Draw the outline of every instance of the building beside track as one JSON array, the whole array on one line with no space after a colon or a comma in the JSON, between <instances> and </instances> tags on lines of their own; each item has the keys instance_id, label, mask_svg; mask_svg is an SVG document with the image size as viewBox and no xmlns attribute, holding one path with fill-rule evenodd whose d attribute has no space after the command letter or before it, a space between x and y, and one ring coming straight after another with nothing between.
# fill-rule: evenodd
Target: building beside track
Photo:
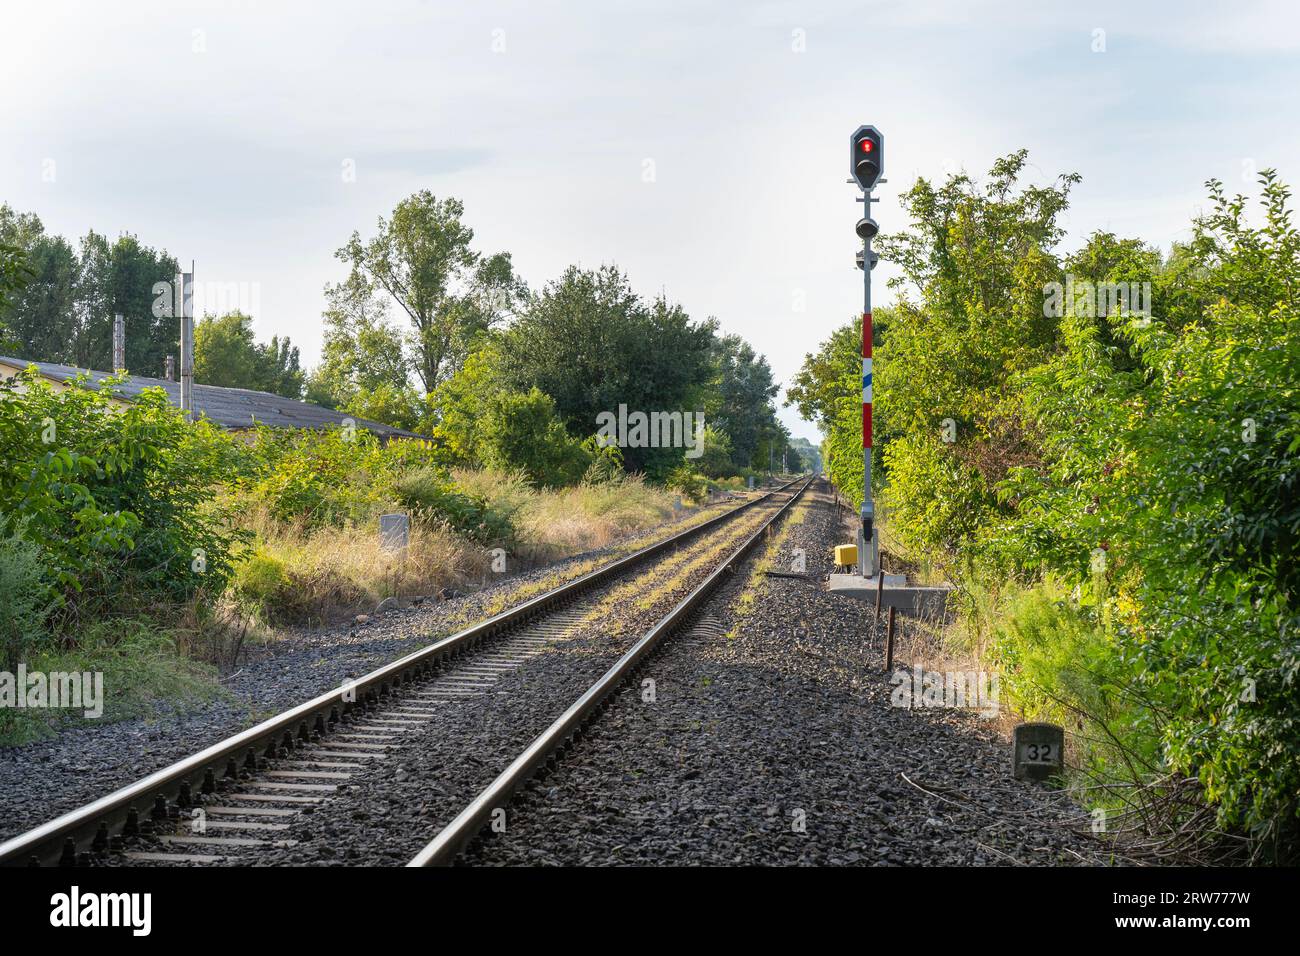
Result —
<instances>
[{"instance_id":1,"label":"building beside track","mask_svg":"<svg viewBox=\"0 0 1300 956\"><path fill-rule=\"evenodd\" d=\"M262 426L280 429L307 429L318 430L351 422L355 427L366 429L384 441L395 438L429 440L417 433L356 417L311 403L255 390L196 384L193 388L194 413L230 431L243 431ZM80 386L97 387L112 373L57 364L0 356L0 381L10 380L27 367L32 367L57 390ZM159 388L165 391L171 403L180 408L180 382L128 374L122 383L113 386L113 399L121 403L130 402L148 388Z\"/></svg>"}]
</instances>

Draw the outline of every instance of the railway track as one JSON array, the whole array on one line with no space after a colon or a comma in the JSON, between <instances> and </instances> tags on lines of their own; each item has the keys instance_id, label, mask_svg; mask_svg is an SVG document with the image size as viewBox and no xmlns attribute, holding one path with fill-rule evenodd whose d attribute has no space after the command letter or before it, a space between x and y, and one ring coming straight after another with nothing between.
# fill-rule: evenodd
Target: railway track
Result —
<instances>
[{"instance_id":1,"label":"railway track","mask_svg":"<svg viewBox=\"0 0 1300 956\"><path fill-rule=\"evenodd\" d=\"M716 581L806 488L810 478L749 535L746 513L800 483L798 478L726 512L601 567L434 643L190 756L103 797L0 844L0 865L191 865L252 862L258 853L291 845L291 821L329 801L352 777L383 763L410 735L429 729L445 706L489 694L498 681L547 647L563 641L591 614L583 598L636 573L653 561L671 564L674 555L734 523L746 540L561 717L564 727L556 738L554 725L490 787L489 801L503 799L537 769L534 753L544 762L571 738L615 685L683 621ZM440 847L422 862L447 863L472 835L478 813L461 814L434 840Z\"/></svg>"},{"instance_id":2,"label":"railway track","mask_svg":"<svg viewBox=\"0 0 1300 956\"><path fill-rule=\"evenodd\" d=\"M484 828L494 813L503 809L517 790L555 765L559 755L577 740L586 724L608 706L611 695L649 658L662 648L667 639L690 622L700 606L732 570L795 503L813 481L810 476L773 514L766 519L697 586L639 639L540 735L534 739L512 763L472 800L406 865L413 867L449 865Z\"/></svg>"}]
</instances>

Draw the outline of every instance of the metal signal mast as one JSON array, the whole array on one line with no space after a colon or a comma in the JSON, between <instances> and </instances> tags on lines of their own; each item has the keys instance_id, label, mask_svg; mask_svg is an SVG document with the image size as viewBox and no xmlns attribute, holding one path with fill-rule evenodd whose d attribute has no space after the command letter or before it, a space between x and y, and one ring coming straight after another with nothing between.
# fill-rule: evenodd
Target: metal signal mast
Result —
<instances>
[{"instance_id":1,"label":"metal signal mast","mask_svg":"<svg viewBox=\"0 0 1300 956\"><path fill-rule=\"evenodd\" d=\"M856 224L856 235L865 242L857 264L864 271L864 303L862 321L862 420L864 483L861 523L858 536L858 569L862 577L874 577L879 571L879 544L874 522L875 517L871 485L872 453L872 349L874 342L871 295L871 272L879 258L871 249L871 241L878 231L878 225L871 216L872 190L881 180L884 169L883 135L873 126L863 125L851 134L850 183L856 183L862 191L863 214Z\"/></svg>"}]
</instances>

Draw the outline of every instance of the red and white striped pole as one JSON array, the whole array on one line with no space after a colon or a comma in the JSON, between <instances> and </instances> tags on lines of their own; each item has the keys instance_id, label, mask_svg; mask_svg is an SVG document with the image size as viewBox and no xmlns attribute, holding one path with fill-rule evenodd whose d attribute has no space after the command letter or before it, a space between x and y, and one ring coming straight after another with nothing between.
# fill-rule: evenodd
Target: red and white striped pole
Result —
<instances>
[{"instance_id":1,"label":"red and white striped pole","mask_svg":"<svg viewBox=\"0 0 1300 956\"><path fill-rule=\"evenodd\" d=\"M872 313L864 312L862 322L862 427L863 449L872 448Z\"/></svg>"},{"instance_id":2,"label":"red and white striped pole","mask_svg":"<svg viewBox=\"0 0 1300 956\"><path fill-rule=\"evenodd\" d=\"M872 453L872 365L873 329L871 291L871 271L876 258L871 249L871 241L878 231L878 225L871 216L872 192L875 185L885 181L880 178L884 170L884 137L873 125L859 126L850 137L850 183L855 183L862 191L863 213L854 230L864 244L860 263L864 274L864 301L862 319L862 425L864 480L861 520L858 540L859 572L863 577L872 577L879 572L878 538L875 531L871 481Z\"/></svg>"},{"instance_id":3,"label":"red and white striped pole","mask_svg":"<svg viewBox=\"0 0 1300 956\"><path fill-rule=\"evenodd\" d=\"M871 240L869 236L864 240L863 268L864 274L864 309L862 319L862 430L864 473L864 485L859 546L859 573L864 577L873 577L879 570L878 543L874 527L874 508L871 479L872 465L872 362L873 328L871 293L871 269L872 261ZM866 215L870 215L871 194L868 189L863 196Z\"/></svg>"}]
</instances>

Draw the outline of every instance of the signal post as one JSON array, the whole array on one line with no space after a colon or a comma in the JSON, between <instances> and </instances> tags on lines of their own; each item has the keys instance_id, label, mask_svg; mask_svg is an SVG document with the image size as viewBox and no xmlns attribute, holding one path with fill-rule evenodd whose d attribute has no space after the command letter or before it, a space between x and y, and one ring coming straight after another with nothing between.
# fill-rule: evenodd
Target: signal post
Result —
<instances>
[{"instance_id":1,"label":"signal post","mask_svg":"<svg viewBox=\"0 0 1300 956\"><path fill-rule=\"evenodd\" d=\"M871 480L872 464L872 352L874 341L871 294L871 274L879 257L871 250L871 241L878 232L878 226L871 214L872 192L883 174L883 136L874 126L864 125L853 132L850 139L850 182L856 183L862 191L863 214L856 224L855 231L864 244L859 265L864 271L864 301L862 317L862 429L864 476L864 487L858 534L858 573L865 578L872 578L880 571L879 542L876 530Z\"/></svg>"},{"instance_id":2,"label":"signal post","mask_svg":"<svg viewBox=\"0 0 1300 956\"><path fill-rule=\"evenodd\" d=\"M850 137L850 182L862 190L863 213L854 229L864 245L857 255L858 266L864 271L864 299L862 317L862 421L864 492L857 537L858 564L856 572L832 573L827 583L828 591L846 598L874 602L877 614L877 623L882 609L888 609L890 625L887 633L892 637L895 611L905 615L939 619L945 614L950 587L909 586L905 574L884 574L879 561L879 539L872 496L872 351L877 343L872 320L871 271L879 260L870 245L879 230L871 214L872 190L883 181L884 161L883 136L874 126L864 125L855 130ZM891 665L889 648L885 653L887 669Z\"/></svg>"}]
</instances>

